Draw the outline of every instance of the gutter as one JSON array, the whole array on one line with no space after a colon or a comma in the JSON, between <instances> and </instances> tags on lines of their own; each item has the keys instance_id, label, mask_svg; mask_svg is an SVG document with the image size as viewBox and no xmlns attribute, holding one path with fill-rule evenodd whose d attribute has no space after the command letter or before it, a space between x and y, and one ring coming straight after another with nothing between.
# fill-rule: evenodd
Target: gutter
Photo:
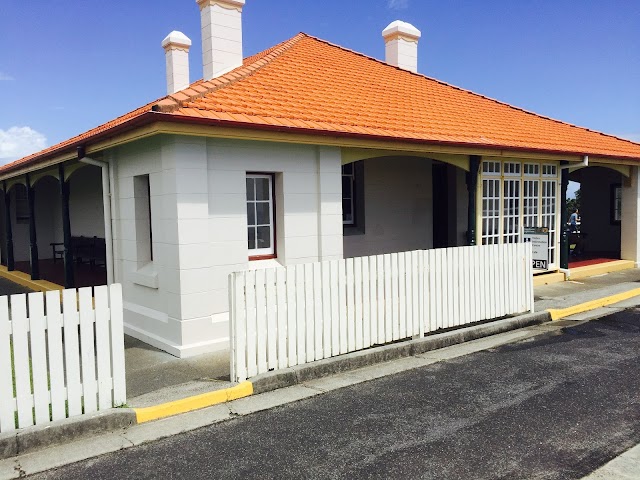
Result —
<instances>
[{"instance_id":1,"label":"gutter","mask_svg":"<svg viewBox=\"0 0 640 480\"><path fill-rule=\"evenodd\" d=\"M0 180L13 177L7 173L17 171L22 174L50 161L55 155L70 154L76 149L89 143L110 138L120 133L139 127L157 122L183 123L219 127L226 127L250 130L268 131L305 134L323 137L350 138L428 145L459 147L471 149L475 148L511 152L529 152L570 157L579 156L583 158L587 155L583 152L574 152L550 149L541 149L513 146L506 146L476 143L436 140L425 140L410 138L401 138L384 135L350 133L301 127L290 127L271 125L264 125L235 121L202 118L158 112L154 105L152 109L128 120L123 123L100 132L90 137L83 138L47 152L40 159L37 155L30 159L7 168L0 167ZM640 162L640 157L607 155L601 154L589 154L594 158L612 158Z\"/></svg>"},{"instance_id":2,"label":"gutter","mask_svg":"<svg viewBox=\"0 0 640 480\"><path fill-rule=\"evenodd\" d=\"M83 163L100 167L102 171L102 180L103 202L105 237L106 256L105 260L107 273L107 285L114 284L113 259L113 247L112 224L112 197L111 193L113 185L113 177L110 173L111 171L109 163L102 161L89 158L84 156L84 148L78 147L78 160Z\"/></svg>"}]
</instances>

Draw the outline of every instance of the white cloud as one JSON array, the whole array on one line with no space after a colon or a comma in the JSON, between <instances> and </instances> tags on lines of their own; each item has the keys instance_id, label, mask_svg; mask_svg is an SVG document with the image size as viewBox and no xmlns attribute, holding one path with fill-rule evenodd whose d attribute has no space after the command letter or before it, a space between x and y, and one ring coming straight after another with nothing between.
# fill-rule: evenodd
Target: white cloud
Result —
<instances>
[{"instance_id":1,"label":"white cloud","mask_svg":"<svg viewBox=\"0 0 640 480\"><path fill-rule=\"evenodd\" d=\"M389 9L396 10L403 10L408 8L409 6L409 0L387 0L387 5Z\"/></svg>"},{"instance_id":2,"label":"white cloud","mask_svg":"<svg viewBox=\"0 0 640 480\"><path fill-rule=\"evenodd\" d=\"M9 75L2 72L0 72L0 81L11 81L15 79Z\"/></svg>"},{"instance_id":3,"label":"white cloud","mask_svg":"<svg viewBox=\"0 0 640 480\"><path fill-rule=\"evenodd\" d=\"M29 127L19 127L15 126L5 130L0 129L0 164L5 164L41 150L45 148L47 144L46 137L41 133Z\"/></svg>"}]
</instances>

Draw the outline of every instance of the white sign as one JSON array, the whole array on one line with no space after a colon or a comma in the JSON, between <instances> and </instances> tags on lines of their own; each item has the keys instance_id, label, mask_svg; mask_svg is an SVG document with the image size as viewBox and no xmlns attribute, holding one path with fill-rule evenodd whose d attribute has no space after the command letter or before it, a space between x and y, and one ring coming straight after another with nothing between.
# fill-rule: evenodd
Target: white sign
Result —
<instances>
[{"instance_id":1,"label":"white sign","mask_svg":"<svg viewBox=\"0 0 640 480\"><path fill-rule=\"evenodd\" d=\"M540 227L524 227L524 242L530 242L532 245L532 250L533 268L546 270L548 268L549 246L549 233L548 228Z\"/></svg>"}]
</instances>

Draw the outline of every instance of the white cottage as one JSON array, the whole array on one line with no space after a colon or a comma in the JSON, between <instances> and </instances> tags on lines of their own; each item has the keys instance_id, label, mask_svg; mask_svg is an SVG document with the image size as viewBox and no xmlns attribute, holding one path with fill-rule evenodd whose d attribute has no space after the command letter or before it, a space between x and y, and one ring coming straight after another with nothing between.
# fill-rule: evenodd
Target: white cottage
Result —
<instances>
[{"instance_id":1,"label":"white cottage","mask_svg":"<svg viewBox=\"0 0 640 480\"><path fill-rule=\"evenodd\" d=\"M593 256L622 259L636 267L640 255L639 214L640 144L553 120L419 74L416 55L421 32L405 22L394 22L383 31L387 60L374 59L302 33L252 57L243 58L241 17L245 0L198 0L202 19L203 79L190 83L188 70L190 39L174 31L161 42L166 52L168 95L90 131L0 168L3 191L0 224L3 274L43 289L121 282L124 287L126 333L180 357L228 347L228 274L235 271L417 249L520 241L524 226L548 227L551 235L548 258L548 272L568 271L568 241L561 242L567 179L579 176L586 204L592 204L588 228Z\"/></svg>"}]
</instances>

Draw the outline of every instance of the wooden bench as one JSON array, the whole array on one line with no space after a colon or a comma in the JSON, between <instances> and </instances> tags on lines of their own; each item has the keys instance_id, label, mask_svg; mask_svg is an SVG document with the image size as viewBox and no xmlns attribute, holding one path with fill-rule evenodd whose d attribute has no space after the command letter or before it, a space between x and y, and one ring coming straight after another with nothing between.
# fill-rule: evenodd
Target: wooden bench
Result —
<instances>
[{"instance_id":1,"label":"wooden bench","mask_svg":"<svg viewBox=\"0 0 640 480\"><path fill-rule=\"evenodd\" d=\"M71 236L71 250L74 261L79 264L88 263L92 268L96 266L106 266L106 242L104 238L79 236ZM63 258L64 254L64 243L51 243L53 260L55 264L58 258Z\"/></svg>"}]
</instances>

